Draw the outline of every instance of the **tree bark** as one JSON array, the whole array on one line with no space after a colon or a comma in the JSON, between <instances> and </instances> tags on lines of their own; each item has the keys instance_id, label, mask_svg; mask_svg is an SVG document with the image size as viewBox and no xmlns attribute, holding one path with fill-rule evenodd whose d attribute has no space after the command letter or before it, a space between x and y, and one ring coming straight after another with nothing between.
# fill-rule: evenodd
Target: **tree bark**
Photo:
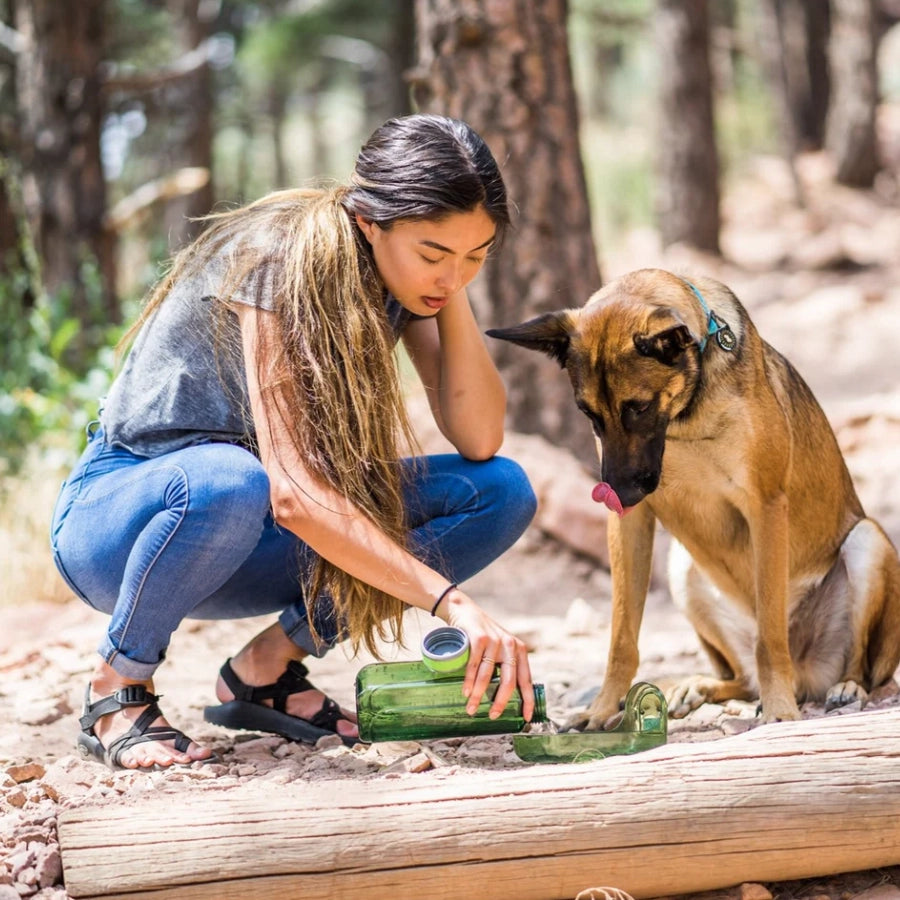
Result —
<instances>
[{"instance_id":1,"label":"tree bark","mask_svg":"<svg viewBox=\"0 0 900 900\"><path fill-rule=\"evenodd\" d=\"M170 147L169 168L173 170L199 167L208 169L212 173L213 111L212 78L209 65L204 63L168 87L173 131ZM191 219L209 214L214 203L214 186L211 178L204 187L194 193L178 199L167 206L165 221L171 251L175 252L190 241L203 227ZM182 53L188 53L201 46L209 38L210 22L203 16L204 0L166 0L173 18L177 43Z\"/></svg>"},{"instance_id":2,"label":"tree bark","mask_svg":"<svg viewBox=\"0 0 900 900\"><path fill-rule=\"evenodd\" d=\"M876 0L831 0L832 26L829 55L833 76L833 96L826 127L826 147L834 157L839 183L854 187L871 187L880 168L876 134L876 112L878 97L876 58Z\"/></svg>"},{"instance_id":3,"label":"tree bark","mask_svg":"<svg viewBox=\"0 0 900 900\"><path fill-rule=\"evenodd\" d=\"M664 246L682 242L713 253L719 253L719 164L715 137L708 9L707 0L658 0L655 21L655 36L660 78L656 165L658 177L657 214L660 233Z\"/></svg>"},{"instance_id":4,"label":"tree bark","mask_svg":"<svg viewBox=\"0 0 900 900\"><path fill-rule=\"evenodd\" d=\"M413 80L413 98L420 111L441 113L465 120L484 137L502 168L514 210L513 228L504 247L469 290L482 328L510 325L551 310L583 304L600 286L600 272L592 236L590 212L579 144L579 125L567 41L567 3L563 0L488 2L477 0L419 0L416 7L419 57ZM536 433L574 452L584 463L597 463L589 421L575 408L568 380L549 359L502 342L490 342L490 349L508 385L508 426L523 433Z\"/></svg>"},{"instance_id":5,"label":"tree bark","mask_svg":"<svg viewBox=\"0 0 900 900\"><path fill-rule=\"evenodd\" d=\"M118 804L108 802L64 809L59 816L59 837L67 891L73 896L128 900L229 900L257 896L273 900L414 900L488 896L493 900L556 900L595 886L617 887L637 898L693 893L753 882L811 878L900 863L900 773L895 762L900 733L900 710L893 709L762 726L747 734L711 742L670 744L637 754L579 764L532 766L439 779L429 777L279 784L262 779L227 791L180 784L177 796L162 789ZM128 852L110 852L128 836Z\"/></svg>"},{"instance_id":6,"label":"tree bark","mask_svg":"<svg viewBox=\"0 0 900 900\"><path fill-rule=\"evenodd\" d=\"M15 5L16 28L26 44L17 57L16 83L24 193L29 218L41 260L44 286L51 295L67 295L70 312L85 325L119 321L121 317L115 290L115 240L103 227L107 195L100 155L101 102L100 74L105 34L105 0L81 0L75 3L60 3L56 0L22 0ZM96 263L101 283L100 310L88 286L84 263Z\"/></svg>"}]
</instances>

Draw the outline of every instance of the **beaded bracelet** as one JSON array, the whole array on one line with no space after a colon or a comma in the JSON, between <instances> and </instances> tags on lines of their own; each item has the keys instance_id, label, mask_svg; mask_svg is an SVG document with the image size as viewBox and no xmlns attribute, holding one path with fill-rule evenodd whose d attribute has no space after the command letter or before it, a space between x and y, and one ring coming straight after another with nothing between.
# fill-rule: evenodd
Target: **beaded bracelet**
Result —
<instances>
[{"instance_id":1,"label":"beaded bracelet","mask_svg":"<svg viewBox=\"0 0 900 900\"><path fill-rule=\"evenodd\" d=\"M435 618L437 609L440 604L447 596L450 592L458 588L458 584L452 582L438 597L431 610L431 616Z\"/></svg>"}]
</instances>

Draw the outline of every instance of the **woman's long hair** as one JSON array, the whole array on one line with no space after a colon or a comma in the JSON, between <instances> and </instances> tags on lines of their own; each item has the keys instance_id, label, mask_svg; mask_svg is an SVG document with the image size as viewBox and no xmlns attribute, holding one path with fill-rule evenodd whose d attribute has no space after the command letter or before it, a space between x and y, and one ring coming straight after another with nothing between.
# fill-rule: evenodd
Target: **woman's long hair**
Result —
<instances>
[{"instance_id":1,"label":"woman's long hair","mask_svg":"<svg viewBox=\"0 0 900 900\"><path fill-rule=\"evenodd\" d=\"M386 230L400 220L434 220L482 206L496 224L498 241L509 222L505 189L494 159L484 142L463 122L435 116L410 116L385 122L361 149L349 188L279 191L240 209L208 216L206 232L176 258L169 274L155 287L137 322L122 341L127 343L164 300L178 280L200 270L215 255L226 259L226 276L219 300L225 300L251 276L272 293L278 328L271 345L262 347L256 362L267 419L284 427L295 449L315 478L349 498L385 535L406 546L407 534L399 460L402 447L415 446L394 357L394 340L385 311L385 291L364 236L355 221L356 213ZM400 639L403 602L353 577L323 558L318 557L301 584L314 637L327 607L317 608L319 599L330 599L341 634L350 638L354 652L362 645L377 655L376 639ZM234 332L220 327L219 335Z\"/></svg>"}]
</instances>

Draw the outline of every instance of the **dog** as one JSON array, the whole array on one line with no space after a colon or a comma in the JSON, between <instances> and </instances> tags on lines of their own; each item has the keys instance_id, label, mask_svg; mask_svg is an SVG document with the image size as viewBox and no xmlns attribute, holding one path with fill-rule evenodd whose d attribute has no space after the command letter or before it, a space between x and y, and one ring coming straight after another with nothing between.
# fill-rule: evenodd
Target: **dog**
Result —
<instances>
[{"instance_id":1,"label":"dog","mask_svg":"<svg viewBox=\"0 0 900 900\"><path fill-rule=\"evenodd\" d=\"M581 308L548 313L512 327L490 329L487 335L549 354L570 376L575 402L591 422L597 442L602 478L592 496L611 510L608 533L612 580L611 640L604 682L592 704L566 724L576 730L599 730L612 724L639 665L638 637L650 576L656 520L673 536L668 575L673 599L687 616L711 662L715 676L693 676L668 692L669 714L680 717L705 702L758 699L762 722L799 719L799 702L824 700L827 710L868 698L868 692L891 679L900 663L900 559L884 530L864 513L832 429L808 386L789 362L761 338L740 301L725 285L708 278L687 279L659 269L642 269L606 285Z\"/></svg>"}]
</instances>

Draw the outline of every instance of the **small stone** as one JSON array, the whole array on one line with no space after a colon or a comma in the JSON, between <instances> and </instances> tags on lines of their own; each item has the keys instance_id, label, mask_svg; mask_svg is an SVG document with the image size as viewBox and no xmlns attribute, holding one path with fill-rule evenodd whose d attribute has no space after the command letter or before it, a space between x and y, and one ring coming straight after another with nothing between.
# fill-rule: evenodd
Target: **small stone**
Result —
<instances>
[{"instance_id":1,"label":"small stone","mask_svg":"<svg viewBox=\"0 0 900 900\"><path fill-rule=\"evenodd\" d=\"M39 785L44 795L55 803L60 801L60 796L55 786L46 782L42 781Z\"/></svg>"},{"instance_id":2,"label":"small stone","mask_svg":"<svg viewBox=\"0 0 900 900\"><path fill-rule=\"evenodd\" d=\"M6 865L8 866L13 878L18 880L22 871L29 867L34 862L34 855L25 849L20 849L12 855L6 861Z\"/></svg>"},{"instance_id":3,"label":"small stone","mask_svg":"<svg viewBox=\"0 0 900 900\"><path fill-rule=\"evenodd\" d=\"M20 900L22 895L17 891L15 887L10 884L0 884L0 900Z\"/></svg>"},{"instance_id":4,"label":"small stone","mask_svg":"<svg viewBox=\"0 0 900 900\"><path fill-rule=\"evenodd\" d=\"M571 603L565 615L564 624L565 633L571 636L586 635L596 635L603 626L603 617L581 597L576 597Z\"/></svg>"},{"instance_id":5,"label":"small stone","mask_svg":"<svg viewBox=\"0 0 900 900\"><path fill-rule=\"evenodd\" d=\"M896 680L892 679L879 687L872 690L869 695L869 703L873 705L897 696L900 692L900 686Z\"/></svg>"},{"instance_id":6,"label":"small stone","mask_svg":"<svg viewBox=\"0 0 900 900\"><path fill-rule=\"evenodd\" d=\"M769 890L764 885L757 883L743 883L740 887L740 900L772 900L773 896Z\"/></svg>"},{"instance_id":7,"label":"small stone","mask_svg":"<svg viewBox=\"0 0 900 900\"><path fill-rule=\"evenodd\" d=\"M41 888L50 887L61 881L62 873L61 855L57 846L47 848L40 855L36 867L38 883Z\"/></svg>"},{"instance_id":8,"label":"small stone","mask_svg":"<svg viewBox=\"0 0 900 900\"><path fill-rule=\"evenodd\" d=\"M397 761L389 765L383 770L383 774L387 775L391 775L395 773L418 773L432 769L432 763L428 756L422 751L412 756Z\"/></svg>"},{"instance_id":9,"label":"small stone","mask_svg":"<svg viewBox=\"0 0 900 900\"><path fill-rule=\"evenodd\" d=\"M27 800L25 792L21 789L15 789L5 794L5 799L8 804L16 808L23 808Z\"/></svg>"},{"instance_id":10,"label":"small stone","mask_svg":"<svg viewBox=\"0 0 900 900\"><path fill-rule=\"evenodd\" d=\"M374 744L373 748L379 757L394 760L398 758L407 756L417 752L421 749L421 745L417 742L413 741L385 741Z\"/></svg>"},{"instance_id":11,"label":"small stone","mask_svg":"<svg viewBox=\"0 0 900 900\"><path fill-rule=\"evenodd\" d=\"M406 770L411 773L420 773L431 769L433 765L431 758L425 752L420 752L405 761Z\"/></svg>"},{"instance_id":12,"label":"small stone","mask_svg":"<svg viewBox=\"0 0 900 900\"><path fill-rule=\"evenodd\" d=\"M41 765L37 763L27 763L20 765L14 765L7 768L6 772L15 782L19 784L41 778L45 775L45 768Z\"/></svg>"},{"instance_id":13,"label":"small stone","mask_svg":"<svg viewBox=\"0 0 900 900\"><path fill-rule=\"evenodd\" d=\"M344 746L344 742L340 736L336 734L329 734L321 737L316 741L315 748L316 750L320 751Z\"/></svg>"},{"instance_id":14,"label":"small stone","mask_svg":"<svg viewBox=\"0 0 900 900\"><path fill-rule=\"evenodd\" d=\"M881 884L868 889L859 894L855 895L854 900L900 900L900 887L892 884Z\"/></svg>"},{"instance_id":15,"label":"small stone","mask_svg":"<svg viewBox=\"0 0 900 900\"><path fill-rule=\"evenodd\" d=\"M719 726L726 736L732 736L744 733L752 729L754 724L753 720L745 718L741 718L726 716L721 719Z\"/></svg>"}]
</instances>

